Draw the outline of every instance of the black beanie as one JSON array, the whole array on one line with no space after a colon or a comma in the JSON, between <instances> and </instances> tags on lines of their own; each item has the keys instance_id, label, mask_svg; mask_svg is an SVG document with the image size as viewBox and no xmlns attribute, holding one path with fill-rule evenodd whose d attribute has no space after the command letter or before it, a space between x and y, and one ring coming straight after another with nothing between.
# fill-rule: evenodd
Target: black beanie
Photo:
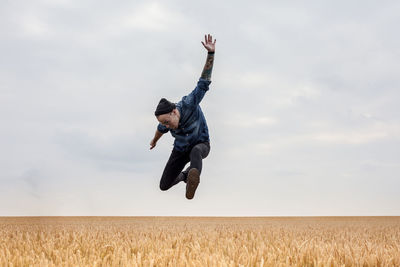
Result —
<instances>
[{"instance_id":1,"label":"black beanie","mask_svg":"<svg viewBox=\"0 0 400 267\"><path fill-rule=\"evenodd\" d=\"M159 101L159 105L158 103L155 113L155 116L157 116L171 112L176 107L174 103L169 102L167 99L163 98Z\"/></svg>"}]
</instances>

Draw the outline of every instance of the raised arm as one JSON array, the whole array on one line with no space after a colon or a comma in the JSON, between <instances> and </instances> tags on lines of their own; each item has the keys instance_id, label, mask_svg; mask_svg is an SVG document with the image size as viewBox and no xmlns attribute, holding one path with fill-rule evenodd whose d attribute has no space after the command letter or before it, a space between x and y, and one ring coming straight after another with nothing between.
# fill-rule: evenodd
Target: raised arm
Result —
<instances>
[{"instance_id":1,"label":"raised arm","mask_svg":"<svg viewBox=\"0 0 400 267\"><path fill-rule=\"evenodd\" d=\"M205 65L202 72L201 77L201 78L205 79L209 81L211 80L211 76L213 65L214 60L215 48L216 38L213 43L212 37L209 33L208 35L205 35L205 42L201 42L206 49L207 49L208 53Z\"/></svg>"}]
</instances>

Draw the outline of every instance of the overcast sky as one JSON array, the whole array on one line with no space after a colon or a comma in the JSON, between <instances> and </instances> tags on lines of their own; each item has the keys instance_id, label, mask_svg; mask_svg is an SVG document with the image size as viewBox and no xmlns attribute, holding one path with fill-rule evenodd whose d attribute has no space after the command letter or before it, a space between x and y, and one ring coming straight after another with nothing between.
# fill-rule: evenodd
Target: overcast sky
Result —
<instances>
[{"instance_id":1,"label":"overcast sky","mask_svg":"<svg viewBox=\"0 0 400 267\"><path fill-rule=\"evenodd\" d=\"M400 49L400 37L398 33L400 2L392 1L276 1L72 1L65 0L16 1L0 0L0 215L199 215L222 216L400 215ZM211 142L211 152L204 161L200 184L193 200L186 200L184 182L164 192L159 189L159 180L172 148L173 139L170 134L164 135L153 151L148 148L157 126L154 111L161 96L176 102L194 89L203 68L207 54L201 42L207 32L217 39L215 59L211 86L201 104L208 123Z\"/></svg>"}]
</instances>

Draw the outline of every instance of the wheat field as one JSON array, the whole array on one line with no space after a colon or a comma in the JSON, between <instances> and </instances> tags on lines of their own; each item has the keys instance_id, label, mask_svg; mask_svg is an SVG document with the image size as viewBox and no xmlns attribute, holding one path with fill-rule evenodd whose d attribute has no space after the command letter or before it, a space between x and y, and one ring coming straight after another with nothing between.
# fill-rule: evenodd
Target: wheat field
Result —
<instances>
[{"instance_id":1,"label":"wheat field","mask_svg":"<svg viewBox=\"0 0 400 267\"><path fill-rule=\"evenodd\" d=\"M400 217L0 217L0 266L400 266Z\"/></svg>"}]
</instances>

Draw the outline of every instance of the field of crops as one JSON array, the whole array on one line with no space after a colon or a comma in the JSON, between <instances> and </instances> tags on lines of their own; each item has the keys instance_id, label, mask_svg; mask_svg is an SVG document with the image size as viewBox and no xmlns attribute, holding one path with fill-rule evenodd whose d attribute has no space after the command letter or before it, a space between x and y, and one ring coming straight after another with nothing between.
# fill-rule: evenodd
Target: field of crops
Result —
<instances>
[{"instance_id":1,"label":"field of crops","mask_svg":"<svg viewBox=\"0 0 400 267\"><path fill-rule=\"evenodd\" d=\"M249 217L245 218L185 217L0 217L0 266L30 266L400 266L400 217Z\"/></svg>"}]
</instances>

